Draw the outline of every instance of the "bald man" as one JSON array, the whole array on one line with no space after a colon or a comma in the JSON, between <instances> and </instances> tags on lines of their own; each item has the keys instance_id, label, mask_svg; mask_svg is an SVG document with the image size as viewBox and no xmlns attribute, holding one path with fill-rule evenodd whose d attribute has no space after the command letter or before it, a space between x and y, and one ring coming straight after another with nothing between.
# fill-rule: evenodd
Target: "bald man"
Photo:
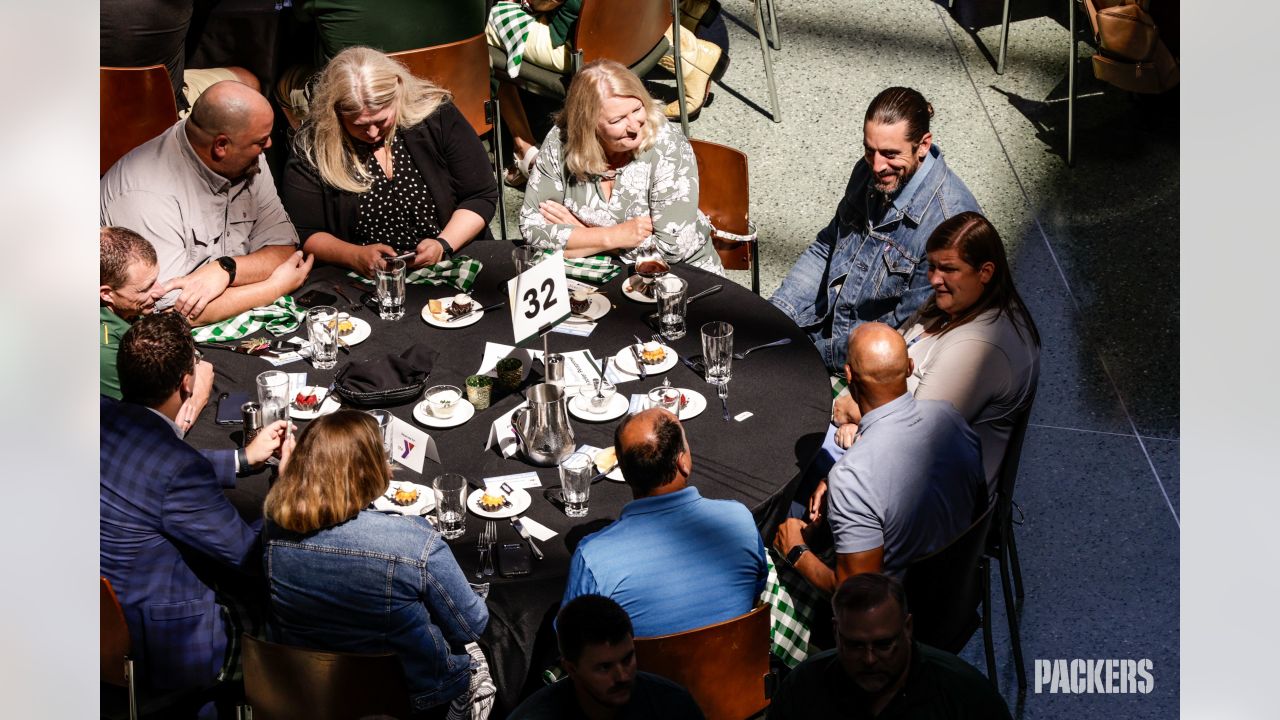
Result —
<instances>
[{"instance_id":1,"label":"bald man","mask_svg":"<svg viewBox=\"0 0 1280 720\"><path fill-rule=\"evenodd\" d=\"M830 594L847 578L860 573L878 572L900 579L909 562L944 547L961 534L988 504L978 436L949 402L913 399L906 386L912 367L903 338L896 330L882 323L869 323L858 326L850 335L844 371L861 416L857 439L816 490L814 505L825 508L807 526L802 519L787 519L779 528L773 546L818 589ZM809 550L808 543L821 543L829 536L835 551L834 569Z\"/></svg>"},{"instance_id":2,"label":"bald man","mask_svg":"<svg viewBox=\"0 0 1280 720\"><path fill-rule=\"evenodd\" d=\"M606 595L623 607L630 616L637 638L681 632L731 619L752 610L765 582L766 568L763 543L749 509L737 501L704 499L688 481L693 469L692 456L680 421L668 410L653 408L625 418L614 431L618 463L634 497L612 525L583 539L574 550L562 606L582 594Z\"/></svg>"},{"instance_id":3,"label":"bald man","mask_svg":"<svg viewBox=\"0 0 1280 720\"><path fill-rule=\"evenodd\" d=\"M158 258L157 309L172 307L196 326L229 318L249 308L268 304L303 284L312 262L296 250L298 236L279 199L262 151L270 146L274 112L266 99L255 90L234 80L215 83L200 96L188 117L121 158L100 180L100 224L130 227L154 245Z\"/></svg>"}]
</instances>

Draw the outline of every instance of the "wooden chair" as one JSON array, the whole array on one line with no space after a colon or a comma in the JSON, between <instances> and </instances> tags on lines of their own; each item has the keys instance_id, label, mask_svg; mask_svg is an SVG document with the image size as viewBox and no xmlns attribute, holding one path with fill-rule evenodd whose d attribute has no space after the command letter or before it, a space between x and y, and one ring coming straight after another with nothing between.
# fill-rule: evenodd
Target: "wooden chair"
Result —
<instances>
[{"instance_id":1,"label":"wooden chair","mask_svg":"<svg viewBox=\"0 0 1280 720\"><path fill-rule=\"evenodd\" d=\"M374 655L316 651L259 640L248 634L243 634L243 670L246 695L254 720L306 718L310 720L348 720L352 718L371 716L409 717L408 691L402 667L395 653Z\"/></svg>"},{"instance_id":2,"label":"wooden chair","mask_svg":"<svg viewBox=\"0 0 1280 720\"><path fill-rule=\"evenodd\" d=\"M759 295L759 266L757 232L754 225L749 219L749 182L747 156L734 148L696 139L690 141L697 161L700 182L699 209L710 218L715 229L712 240L725 268L751 271L752 291Z\"/></svg>"},{"instance_id":3,"label":"wooden chair","mask_svg":"<svg viewBox=\"0 0 1280 720\"><path fill-rule=\"evenodd\" d=\"M773 687L773 678L769 663L770 645L770 606L764 603L744 615L721 623L676 634L636 639L635 646L638 669L665 677L685 687L692 695L708 720L743 720L767 708Z\"/></svg>"},{"instance_id":4,"label":"wooden chair","mask_svg":"<svg viewBox=\"0 0 1280 720\"><path fill-rule=\"evenodd\" d=\"M505 212L501 136L501 120L497 101L491 94L487 40L483 32L467 39L435 46L387 54L402 63L417 77L429 80L451 92L455 106L460 110L479 137L491 133L495 173L499 191L498 207L500 230L504 240L507 234Z\"/></svg>"},{"instance_id":5,"label":"wooden chair","mask_svg":"<svg viewBox=\"0 0 1280 720\"><path fill-rule=\"evenodd\" d=\"M100 577L100 682L113 686L127 689L129 719L135 720L138 716L133 662L130 656L131 642L128 627L121 607L109 581L104 577Z\"/></svg>"},{"instance_id":6,"label":"wooden chair","mask_svg":"<svg viewBox=\"0 0 1280 720\"><path fill-rule=\"evenodd\" d=\"M138 68L100 67L100 175L131 150L165 131L178 120L176 102L169 76L163 65Z\"/></svg>"},{"instance_id":7,"label":"wooden chair","mask_svg":"<svg viewBox=\"0 0 1280 720\"><path fill-rule=\"evenodd\" d=\"M980 624L983 631L988 676L993 684L997 684L990 616L989 566L983 551L995 514L995 507L990 507L958 538L945 547L908 565L903 582L909 607L914 620L914 639L952 653L961 651Z\"/></svg>"}]
</instances>

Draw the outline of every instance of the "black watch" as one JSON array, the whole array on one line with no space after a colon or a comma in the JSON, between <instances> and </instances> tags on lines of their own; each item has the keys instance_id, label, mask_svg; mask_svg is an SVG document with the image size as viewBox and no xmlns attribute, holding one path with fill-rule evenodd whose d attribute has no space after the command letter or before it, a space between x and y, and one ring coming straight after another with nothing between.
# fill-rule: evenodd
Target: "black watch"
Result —
<instances>
[{"instance_id":1,"label":"black watch","mask_svg":"<svg viewBox=\"0 0 1280 720\"><path fill-rule=\"evenodd\" d=\"M808 546L802 543L795 546L787 553L786 560L790 565L794 566L802 555L810 550Z\"/></svg>"},{"instance_id":2,"label":"black watch","mask_svg":"<svg viewBox=\"0 0 1280 720\"><path fill-rule=\"evenodd\" d=\"M229 277L228 286L233 285L236 277L237 266L235 260L228 256L223 256L216 259L217 264L228 273Z\"/></svg>"},{"instance_id":3,"label":"black watch","mask_svg":"<svg viewBox=\"0 0 1280 720\"><path fill-rule=\"evenodd\" d=\"M442 260L448 260L452 258L455 252L451 245L442 237L437 237L436 240L442 246L443 250Z\"/></svg>"}]
</instances>

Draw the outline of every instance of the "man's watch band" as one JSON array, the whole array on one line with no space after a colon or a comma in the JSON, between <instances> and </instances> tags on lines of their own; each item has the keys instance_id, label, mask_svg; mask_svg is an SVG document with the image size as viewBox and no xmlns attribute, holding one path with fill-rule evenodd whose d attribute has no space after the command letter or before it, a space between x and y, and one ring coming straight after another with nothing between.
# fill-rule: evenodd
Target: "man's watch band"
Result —
<instances>
[{"instance_id":1,"label":"man's watch band","mask_svg":"<svg viewBox=\"0 0 1280 720\"><path fill-rule=\"evenodd\" d=\"M443 249L442 260L448 260L452 258L455 252L452 246L442 237L437 237L436 239Z\"/></svg>"},{"instance_id":2,"label":"man's watch band","mask_svg":"<svg viewBox=\"0 0 1280 720\"><path fill-rule=\"evenodd\" d=\"M795 546L787 553L786 560L789 564L794 566L800 557L806 552L810 550L808 546L802 543Z\"/></svg>"},{"instance_id":3,"label":"man's watch band","mask_svg":"<svg viewBox=\"0 0 1280 720\"><path fill-rule=\"evenodd\" d=\"M229 277L228 286L233 285L236 277L237 266L235 260L228 256L223 256L216 259L217 264L228 273Z\"/></svg>"}]
</instances>

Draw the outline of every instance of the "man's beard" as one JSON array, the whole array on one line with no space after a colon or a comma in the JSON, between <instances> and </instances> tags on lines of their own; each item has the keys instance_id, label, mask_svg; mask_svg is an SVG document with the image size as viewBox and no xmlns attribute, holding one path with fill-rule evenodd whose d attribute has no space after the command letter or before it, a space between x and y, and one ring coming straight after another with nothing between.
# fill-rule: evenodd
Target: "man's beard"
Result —
<instances>
[{"instance_id":1,"label":"man's beard","mask_svg":"<svg viewBox=\"0 0 1280 720\"><path fill-rule=\"evenodd\" d=\"M240 174L233 182L237 182L248 181L261 172L261 164L259 159L255 159L253 163Z\"/></svg>"}]
</instances>

